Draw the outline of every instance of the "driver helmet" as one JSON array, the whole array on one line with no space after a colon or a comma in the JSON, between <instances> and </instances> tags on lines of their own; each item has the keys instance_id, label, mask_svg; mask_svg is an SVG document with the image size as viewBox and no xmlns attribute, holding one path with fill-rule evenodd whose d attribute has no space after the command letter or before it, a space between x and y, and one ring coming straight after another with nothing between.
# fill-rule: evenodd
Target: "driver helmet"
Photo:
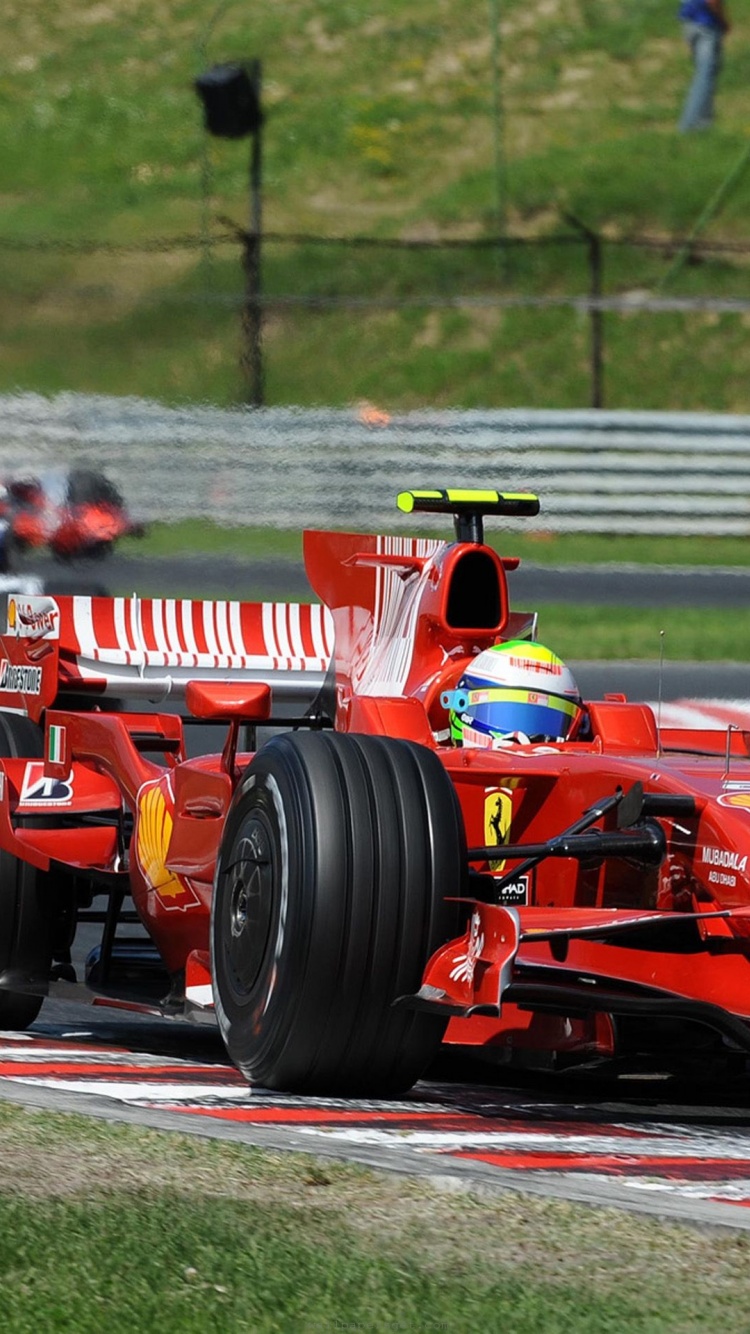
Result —
<instances>
[{"instance_id":1,"label":"driver helmet","mask_svg":"<svg viewBox=\"0 0 750 1334\"><path fill-rule=\"evenodd\" d=\"M456 745L490 747L516 742L564 741L575 733L583 713L581 697L572 673L559 657L541 644L523 640L511 640L482 651L458 682L457 689L443 693L442 703L449 711L451 739Z\"/></svg>"}]
</instances>

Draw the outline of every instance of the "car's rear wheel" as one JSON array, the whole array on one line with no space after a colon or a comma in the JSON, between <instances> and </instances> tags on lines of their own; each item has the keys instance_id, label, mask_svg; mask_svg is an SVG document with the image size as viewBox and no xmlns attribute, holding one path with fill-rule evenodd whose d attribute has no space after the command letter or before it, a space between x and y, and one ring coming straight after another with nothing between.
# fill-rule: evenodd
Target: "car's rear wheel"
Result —
<instances>
[{"instance_id":1,"label":"car's rear wheel","mask_svg":"<svg viewBox=\"0 0 750 1334\"><path fill-rule=\"evenodd\" d=\"M218 1020L229 1054L251 1083L285 1091L386 1095L410 1088L436 1053L446 1027L443 1019L392 1006L395 998L418 990L426 961L458 929L455 896L462 893L466 864L462 818L453 786L436 754L410 742L387 738L326 733L298 733L274 737L255 757L243 776L227 820L218 860L211 928L213 985Z\"/></svg>"},{"instance_id":2,"label":"car's rear wheel","mask_svg":"<svg viewBox=\"0 0 750 1334\"><path fill-rule=\"evenodd\" d=\"M50 914L45 879L36 869L7 851L0 849L0 1030L25 1029L36 1019L43 1002L43 996L12 990L13 984L43 989L49 979L52 959ZM36 759L43 755L42 733L29 719L17 715L0 713L0 757Z\"/></svg>"}]
</instances>

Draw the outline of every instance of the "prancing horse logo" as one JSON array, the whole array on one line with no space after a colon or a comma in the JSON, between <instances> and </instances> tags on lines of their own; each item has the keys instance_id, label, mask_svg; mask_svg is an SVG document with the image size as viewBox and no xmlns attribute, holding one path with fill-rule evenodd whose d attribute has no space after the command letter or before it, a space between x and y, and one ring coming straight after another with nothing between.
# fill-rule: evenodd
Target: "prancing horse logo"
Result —
<instances>
[{"instance_id":1,"label":"prancing horse logo","mask_svg":"<svg viewBox=\"0 0 750 1334\"><path fill-rule=\"evenodd\" d=\"M484 807L484 832L485 846L508 844L513 810L511 790L501 788L486 791ZM505 866L505 858L489 861L490 870L494 873L501 872Z\"/></svg>"}]
</instances>

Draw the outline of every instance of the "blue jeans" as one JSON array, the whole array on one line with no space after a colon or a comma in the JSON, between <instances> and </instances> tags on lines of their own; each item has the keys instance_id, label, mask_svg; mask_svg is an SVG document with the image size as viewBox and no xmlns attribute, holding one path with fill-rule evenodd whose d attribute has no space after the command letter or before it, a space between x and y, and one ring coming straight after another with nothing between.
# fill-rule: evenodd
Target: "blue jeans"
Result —
<instances>
[{"instance_id":1,"label":"blue jeans","mask_svg":"<svg viewBox=\"0 0 750 1334\"><path fill-rule=\"evenodd\" d=\"M694 65L693 79L687 94L678 128L683 132L708 127L713 122L715 89L722 62L722 48L723 34L721 30L692 22L686 22L683 27Z\"/></svg>"}]
</instances>

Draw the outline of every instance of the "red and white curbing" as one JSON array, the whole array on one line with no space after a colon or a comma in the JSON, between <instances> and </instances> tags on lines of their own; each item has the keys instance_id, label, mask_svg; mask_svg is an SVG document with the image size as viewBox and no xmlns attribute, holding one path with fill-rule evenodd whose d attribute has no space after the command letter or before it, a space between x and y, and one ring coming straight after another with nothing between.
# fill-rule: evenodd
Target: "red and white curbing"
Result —
<instances>
[{"instance_id":1,"label":"red and white curbing","mask_svg":"<svg viewBox=\"0 0 750 1334\"><path fill-rule=\"evenodd\" d=\"M750 728L750 699L741 699L737 700L702 698L690 699L688 698L659 703L651 701L650 705L661 728L692 728L724 731L731 725L745 730Z\"/></svg>"},{"instance_id":2,"label":"red and white curbing","mask_svg":"<svg viewBox=\"0 0 750 1334\"><path fill-rule=\"evenodd\" d=\"M461 1091L421 1084L410 1098L382 1103L282 1096L251 1089L230 1065L193 1062L105 1045L80 1033L65 1041L32 1034L5 1035L0 1041L0 1085L38 1087L81 1096L81 1110L86 1112L85 1095L173 1114L175 1130L186 1116L248 1128L292 1131L308 1140L311 1153L324 1144L347 1150L367 1149L398 1150L402 1156L474 1162L524 1179L614 1186L621 1204L646 1196L699 1201L719 1205L750 1206L750 1136L743 1126L667 1123L656 1120L625 1125L611 1114L594 1110L580 1121L580 1105L572 1106L569 1120L562 1105L535 1121L525 1094L522 1117L507 1092L483 1090L482 1113L460 1107Z\"/></svg>"}]
</instances>

